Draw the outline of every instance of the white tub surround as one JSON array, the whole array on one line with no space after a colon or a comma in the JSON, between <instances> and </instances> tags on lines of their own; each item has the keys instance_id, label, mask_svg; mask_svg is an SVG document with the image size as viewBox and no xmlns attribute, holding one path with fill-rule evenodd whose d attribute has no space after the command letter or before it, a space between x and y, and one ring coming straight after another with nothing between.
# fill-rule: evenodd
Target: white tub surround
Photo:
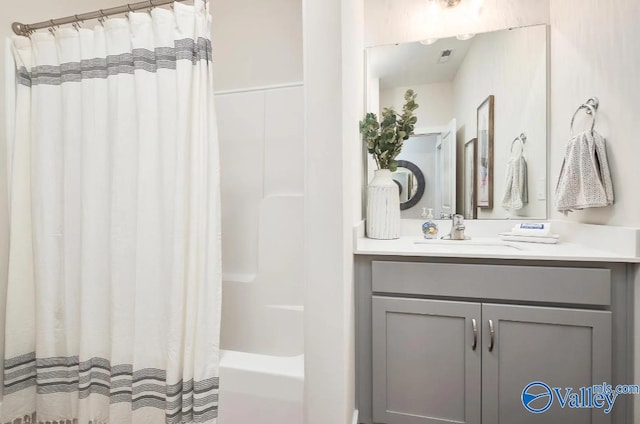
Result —
<instances>
[{"instance_id":1,"label":"white tub surround","mask_svg":"<svg viewBox=\"0 0 640 424\"><path fill-rule=\"evenodd\" d=\"M303 422L304 369L303 270L304 172L303 165L303 88L299 83L224 92L215 96L220 125L219 130L222 156L235 159L222 162L223 288L220 373L221 378L219 424L297 424ZM282 166L285 156L288 164Z\"/></svg>"},{"instance_id":2,"label":"white tub surround","mask_svg":"<svg viewBox=\"0 0 640 424\"><path fill-rule=\"evenodd\" d=\"M218 424L244 424L250 422L256 424L297 424L303 422L304 367L303 342L303 307L298 305L266 305L249 313L245 310L244 314L248 321L261 320L263 326L256 326L256 322L250 323L241 322L241 315L226 315L229 323L235 324L242 334L236 338L227 334L223 339L225 350L221 351L220 368L220 407ZM223 316L223 327L227 324Z\"/></svg>"},{"instance_id":3,"label":"white tub surround","mask_svg":"<svg viewBox=\"0 0 640 424\"><path fill-rule=\"evenodd\" d=\"M234 351L222 351L220 367L220 373L222 384L220 392L220 408L218 424L244 424L250 422L256 424L297 424L303 422L304 364L304 355L281 357Z\"/></svg>"},{"instance_id":4,"label":"white tub surround","mask_svg":"<svg viewBox=\"0 0 640 424\"><path fill-rule=\"evenodd\" d=\"M509 231L517 221L466 221L466 234L472 238L468 241L426 240L420 235L422 220L402 220L401 237L396 240L375 240L364 237L362 225L355 227L354 255L415 256L424 257L477 258L535 260L640 263L640 229L571 223L564 221L552 221L552 232L560 235L560 243L553 245L546 245L534 243L504 242L498 239L498 233ZM450 221L437 220L440 235L447 235L451 226Z\"/></svg>"}]
</instances>

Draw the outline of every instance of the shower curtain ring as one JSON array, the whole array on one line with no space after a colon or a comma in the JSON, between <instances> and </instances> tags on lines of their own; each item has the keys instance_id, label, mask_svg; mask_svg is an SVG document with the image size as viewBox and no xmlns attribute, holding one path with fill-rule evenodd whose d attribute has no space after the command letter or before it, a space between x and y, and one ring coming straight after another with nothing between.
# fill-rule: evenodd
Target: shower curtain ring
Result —
<instances>
[{"instance_id":1,"label":"shower curtain ring","mask_svg":"<svg viewBox=\"0 0 640 424\"><path fill-rule=\"evenodd\" d=\"M98 14L99 12L100 17L97 19L101 26L104 27L104 24L106 17L102 9L99 9Z\"/></svg>"},{"instance_id":2,"label":"shower curtain ring","mask_svg":"<svg viewBox=\"0 0 640 424\"><path fill-rule=\"evenodd\" d=\"M48 31L52 34L50 35L55 35L56 29L56 25L54 21L55 20L49 20L50 26L48 29Z\"/></svg>"}]
</instances>

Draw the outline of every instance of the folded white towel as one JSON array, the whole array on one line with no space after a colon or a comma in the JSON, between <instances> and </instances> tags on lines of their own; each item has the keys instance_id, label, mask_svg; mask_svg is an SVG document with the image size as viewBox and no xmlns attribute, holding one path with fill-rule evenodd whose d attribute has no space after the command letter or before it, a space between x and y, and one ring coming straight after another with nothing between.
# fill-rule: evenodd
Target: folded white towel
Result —
<instances>
[{"instance_id":1,"label":"folded white towel","mask_svg":"<svg viewBox=\"0 0 640 424\"><path fill-rule=\"evenodd\" d=\"M613 204L614 200L613 186L606 153L606 140L595 131L585 131L573 137L568 144L564 161L560 173L556 189L556 204L557 210L566 214L571 211L594 207L603 207Z\"/></svg>"},{"instance_id":2,"label":"folded white towel","mask_svg":"<svg viewBox=\"0 0 640 424\"><path fill-rule=\"evenodd\" d=\"M529 236L517 234L511 232L499 233L499 238L504 241L525 242L530 243L553 244L557 244L559 241L559 236L551 234L547 236Z\"/></svg>"},{"instance_id":3,"label":"folded white towel","mask_svg":"<svg viewBox=\"0 0 640 424\"><path fill-rule=\"evenodd\" d=\"M516 155L510 157L507 166L506 186L502 201L502 206L507 210L515 211L523 208L528 202L528 187L527 164L521 150Z\"/></svg>"}]
</instances>

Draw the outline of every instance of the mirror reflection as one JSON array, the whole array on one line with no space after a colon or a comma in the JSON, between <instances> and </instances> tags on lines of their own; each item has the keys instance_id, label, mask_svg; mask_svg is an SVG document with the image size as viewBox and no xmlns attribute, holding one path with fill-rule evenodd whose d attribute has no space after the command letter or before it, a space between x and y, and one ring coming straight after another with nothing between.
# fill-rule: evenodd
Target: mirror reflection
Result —
<instances>
[{"instance_id":1,"label":"mirror reflection","mask_svg":"<svg viewBox=\"0 0 640 424\"><path fill-rule=\"evenodd\" d=\"M456 213L463 214L467 219L546 218L547 210L546 178L547 170L547 27L541 25L481 34L466 40L453 38L375 47L367 50L367 95L368 111L378 113L387 106L401 110L406 89L413 89L418 95L417 122L414 135L405 142L398 159L412 164L422 176L423 190L419 190L417 174L405 166L393 175L401 188L402 218L419 218L423 207L433 208L436 218L447 218Z\"/></svg>"},{"instance_id":2,"label":"mirror reflection","mask_svg":"<svg viewBox=\"0 0 640 424\"><path fill-rule=\"evenodd\" d=\"M399 188L400 202L400 206L401 210L407 210L412 208L416 205L420 203L425 192L425 178L421 168L412 162L404 160L398 160L398 166L395 172L392 173L392 178Z\"/></svg>"}]
</instances>

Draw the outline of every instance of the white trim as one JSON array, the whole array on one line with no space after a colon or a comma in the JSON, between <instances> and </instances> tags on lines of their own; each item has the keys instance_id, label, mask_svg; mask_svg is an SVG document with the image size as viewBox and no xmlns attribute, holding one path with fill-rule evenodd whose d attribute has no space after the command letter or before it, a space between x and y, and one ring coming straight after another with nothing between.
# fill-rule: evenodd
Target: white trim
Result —
<instances>
[{"instance_id":1,"label":"white trim","mask_svg":"<svg viewBox=\"0 0 640 424\"><path fill-rule=\"evenodd\" d=\"M431 126L429 127L422 127L416 128L415 127L413 136L432 135L443 134L450 130L448 126Z\"/></svg>"},{"instance_id":2,"label":"white trim","mask_svg":"<svg viewBox=\"0 0 640 424\"><path fill-rule=\"evenodd\" d=\"M299 87L303 87L304 83L301 81L295 82L280 84L244 88L218 91L214 92L215 97L216 96L244 93L262 91L274 90L290 88Z\"/></svg>"},{"instance_id":3,"label":"white trim","mask_svg":"<svg viewBox=\"0 0 640 424\"><path fill-rule=\"evenodd\" d=\"M353 413L353 415L352 424L358 424L359 411L356 408Z\"/></svg>"},{"instance_id":4,"label":"white trim","mask_svg":"<svg viewBox=\"0 0 640 424\"><path fill-rule=\"evenodd\" d=\"M258 276L254 273L222 273L222 281L229 283L254 283Z\"/></svg>"}]
</instances>

